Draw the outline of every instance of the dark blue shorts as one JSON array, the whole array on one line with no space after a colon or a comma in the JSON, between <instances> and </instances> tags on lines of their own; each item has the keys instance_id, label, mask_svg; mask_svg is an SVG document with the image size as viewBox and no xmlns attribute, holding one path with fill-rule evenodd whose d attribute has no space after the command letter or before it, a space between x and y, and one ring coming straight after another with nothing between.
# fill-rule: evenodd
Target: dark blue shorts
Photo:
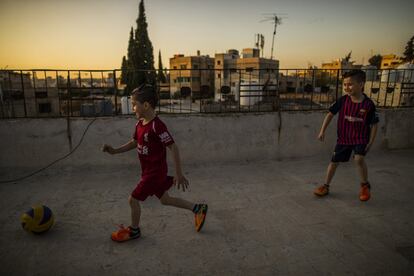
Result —
<instances>
[{"instance_id":1,"label":"dark blue shorts","mask_svg":"<svg viewBox=\"0 0 414 276\"><path fill-rule=\"evenodd\" d=\"M348 162L351 156L353 150L355 156L356 155L360 155L365 156L366 152L365 150L367 145L366 144L350 145L345 145L337 144L335 147L334 153L332 157L331 161L335 163L340 162Z\"/></svg>"}]
</instances>

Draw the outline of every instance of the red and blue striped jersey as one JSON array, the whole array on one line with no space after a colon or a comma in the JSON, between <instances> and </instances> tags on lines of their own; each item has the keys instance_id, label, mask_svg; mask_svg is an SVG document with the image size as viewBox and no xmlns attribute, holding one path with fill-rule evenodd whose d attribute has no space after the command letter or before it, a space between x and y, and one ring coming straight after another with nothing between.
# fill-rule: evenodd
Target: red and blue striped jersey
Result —
<instances>
[{"instance_id":1,"label":"red and blue striped jersey","mask_svg":"<svg viewBox=\"0 0 414 276\"><path fill-rule=\"evenodd\" d=\"M379 122L378 113L377 115L375 105L373 102L367 95L363 94L364 98L362 102L358 103L352 102L350 95L345 95L340 98L329 108L329 112L334 115L339 113L337 123L337 144L347 145L368 144L370 136L370 132L371 126Z\"/></svg>"}]
</instances>

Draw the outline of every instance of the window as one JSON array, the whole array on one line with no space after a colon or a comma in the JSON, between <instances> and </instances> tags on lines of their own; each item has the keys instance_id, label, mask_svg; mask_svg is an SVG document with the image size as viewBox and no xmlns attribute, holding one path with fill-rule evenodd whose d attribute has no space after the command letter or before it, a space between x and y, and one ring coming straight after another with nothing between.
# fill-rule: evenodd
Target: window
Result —
<instances>
[{"instance_id":1,"label":"window","mask_svg":"<svg viewBox=\"0 0 414 276\"><path fill-rule=\"evenodd\" d=\"M180 84L181 83L190 82L190 77L178 77L177 80Z\"/></svg>"},{"instance_id":2,"label":"window","mask_svg":"<svg viewBox=\"0 0 414 276\"><path fill-rule=\"evenodd\" d=\"M48 96L48 95L47 91L35 91L35 97L38 98L47 98Z\"/></svg>"},{"instance_id":3,"label":"window","mask_svg":"<svg viewBox=\"0 0 414 276\"><path fill-rule=\"evenodd\" d=\"M219 59L217 62L217 65L220 65L221 63L221 61Z\"/></svg>"},{"instance_id":4,"label":"window","mask_svg":"<svg viewBox=\"0 0 414 276\"><path fill-rule=\"evenodd\" d=\"M51 111L51 104L49 103L41 103L38 105L39 113L50 113Z\"/></svg>"},{"instance_id":5,"label":"window","mask_svg":"<svg viewBox=\"0 0 414 276\"><path fill-rule=\"evenodd\" d=\"M173 66L173 69L177 69L177 66Z\"/></svg>"},{"instance_id":6,"label":"window","mask_svg":"<svg viewBox=\"0 0 414 276\"><path fill-rule=\"evenodd\" d=\"M181 67L179 68L183 69L187 69L187 65L185 64L183 64L179 66Z\"/></svg>"},{"instance_id":7,"label":"window","mask_svg":"<svg viewBox=\"0 0 414 276\"><path fill-rule=\"evenodd\" d=\"M6 98L10 98L10 97L15 100L22 100L24 99L24 95L23 91L15 90L17 91L4 91L4 96L2 97ZM46 96L47 98L47 95Z\"/></svg>"},{"instance_id":8,"label":"window","mask_svg":"<svg viewBox=\"0 0 414 276\"><path fill-rule=\"evenodd\" d=\"M247 67L246 70L246 72L251 72L255 69L252 67Z\"/></svg>"},{"instance_id":9,"label":"window","mask_svg":"<svg viewBox=\"0 0 414 276\"><path fill-rule=\"evenodd\" d=\"M217 78L221 79L219 78L221 78L221 74L219 72L217 75Z\"/></svg>"},{"instance_id":10,"label":"window","mask_svg":"<svg viewBox=\"0 0 414 276\"><path fill-rule=\"evenodd\" d=\"M193 69L198 69L199 68L198 64L194 64L193 67Z\"/></svg>"}]
</instances>

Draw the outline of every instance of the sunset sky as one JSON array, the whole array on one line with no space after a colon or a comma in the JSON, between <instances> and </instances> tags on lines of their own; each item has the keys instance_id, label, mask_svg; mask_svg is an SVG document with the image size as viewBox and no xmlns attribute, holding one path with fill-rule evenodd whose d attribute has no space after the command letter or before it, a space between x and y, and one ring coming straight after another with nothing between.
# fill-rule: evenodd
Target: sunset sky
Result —
<instances>
[{"instance_id":1,"label":"sunset sky","mask_svg":"<svg viewBox=\"0 0 414 276\"><path fill-rule=\"evenodd\" d=\"M352 59L359 63L367 63L371 54L393 54L402 55L407 42L414 34L414 1L402 0L387 1L357 0L338 1L334 0L156 0L145 0L145 5L149 35L154 47L155 66L157 67L158 51L161 50L164 66L169 68L169 58L178 53L186 55L196 55L197 50L214 57L214 53L221 53L231 48L240 50L253 47L255 33L262 33L265 37L265 56L270 57L273 26L271 22L259 22L266 17L265 13L283 13L283 23L279 25L275 41L274 56L279 59L281 68L296 68L307 67L309 63L319 66L324 62L343 57L352 49ZM0 0L0 69L120 69L122 57L127 51L129 33L131 26L136 28L139 0Z\"/></svg>"}]
</instances>

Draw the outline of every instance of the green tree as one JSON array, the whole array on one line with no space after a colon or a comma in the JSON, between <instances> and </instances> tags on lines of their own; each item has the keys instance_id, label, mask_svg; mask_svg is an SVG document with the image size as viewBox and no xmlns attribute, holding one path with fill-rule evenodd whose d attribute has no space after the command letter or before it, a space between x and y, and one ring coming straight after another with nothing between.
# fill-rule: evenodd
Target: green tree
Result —
<instances>
[{"instance_id":1,"label":"green tree","mask_svg":"<svg viewBox=\"0 0 414 276\"><path fill-rule=\"evenodd\" d=\"M144 83L155 84L156 80L156 74L154 66L153 47L148 35L146 18L144 5L144 1L141 0L139 6L139 11L137 21L136 19L137 27L134 34L134 29L131 27L128 45L127 56L123 57L121 69L121 82L126 85L124 90L124 94L129 95L132 91L134 89Z\"/></svg>"},{"instance_id":2,"label":"green tree","mask_svg":"<svg viewBox=\"0 0 414 276\"><path fill-rule=\"evenodd\" d=\"M163 70L163 67L161 55L161 51L159 49L158 65L158 78L159 82L164 83L166 82L166 77Z\"/></svg>"},{"instance_id":3,"label":"green tree","mask_svg":"<svg viewBox=\"0 0 414 276\"><path fill-rule=\"evenodd\" d=\"M414 61L414 35L407 43L406 48L405 46L404 57L404 61L409 62L410 62Z\"/></svg>"},{"instance_id":4,"label":"green tree","mask_svg":"<svg viewBox=\"0 0 414 276\"><path fill-rule=\"evenodd\" d=\"M134 37L134 31L132 27L131 27L128 44L127 55L127 57L124 56L122 61L121 72L121 83L125 84L126 86L124 90L124 94L129 95L132 90L136 87L137 87L137 82L135 78L134 77L134 73L135 71L133 61L135 59L136 53L136 43Z\"/></svg>"},{"instance_id":5,"label":"green tree","mask_svg":"<svg viewBox=\"0 0 414 276\"><path fill-rule=\"evenodd\" d=\"M350 62L352 51L350 51L347 56L346 55L344 59L346 62Z\"/></svg>"},{"instance_id":6,"label":"green tree","mask_svg":"<svg viewBox=\"0 0 414 276\"><path fill-rule=\"evenodd\" d=\"M135 33L136 49L136 55L133 60L134 69L136 70L134 74L134 79L138 86L144 83L152 84L156 84L156 75L154 66L153 47L148 35L146 18L144 5L144 1L141 0L139 6L139 15L137 21L137 28Z\"/></svg>"},{"instance_id":7,"label":"green tree","mask_svg":"<svg viewBox=\"0 0 414 276\"><path fill-rule=\"evenodd\" d=\"M126 57L127 56L123 56L122 60L121 71L121 84L125 84L126 85L128 81L128 76L127 78L128 72L128 63Z\"/></svg>"},{"instance_id":8,"label":"green tree","mask_svg":"<svg viewBox=\"0 0 414 276\"><path fill-rule=\"evenodd\" d=\"M378 69L380 69L381 66L382 56L379 54L375 55L373 55L368 61L370 65L374 66Z\"/></svg>"}]
</instances>

